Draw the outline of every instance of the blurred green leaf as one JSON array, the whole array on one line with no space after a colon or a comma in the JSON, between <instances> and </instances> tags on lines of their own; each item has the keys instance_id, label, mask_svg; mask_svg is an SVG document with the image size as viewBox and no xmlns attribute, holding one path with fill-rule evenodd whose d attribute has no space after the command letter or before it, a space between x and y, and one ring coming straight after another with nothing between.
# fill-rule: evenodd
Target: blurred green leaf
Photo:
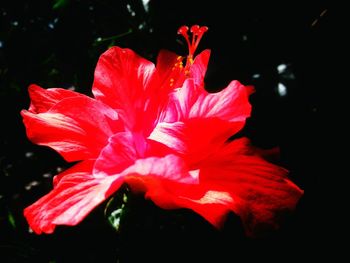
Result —
<instances>
[{"instance_id":1,"label":"blurred green leaf","mask_svg":"<svg viewBox=\"0 0 350 263\"><path fill-rule=\"evenodd\" d=\"M12 213L9 211L8 214L8 220L11 226L15 229L16 227L15 219Z\"/></svg>"},{"instance_id":2,"label":"blurred green leaf","mask_svg":"<svg viewBox=\"0 0 350 263\"><path fill-rule=\"evenodd\" d=\"M57 0L53 1L55 2L53 6L53 9L59 9L65 7L69 2L69 0Z\"/></svg>"}]
</instances>

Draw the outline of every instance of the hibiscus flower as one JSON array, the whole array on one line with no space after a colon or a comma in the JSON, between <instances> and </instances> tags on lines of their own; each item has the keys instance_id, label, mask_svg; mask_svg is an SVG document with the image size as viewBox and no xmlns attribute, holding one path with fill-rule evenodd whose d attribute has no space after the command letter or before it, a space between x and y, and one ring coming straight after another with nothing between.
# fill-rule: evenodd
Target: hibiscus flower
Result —
<instances>
[{"instance_id":1,"label":"hibiscus flower","mask_svg":"<svg viewBox=\"0 0 350 263\"><path fill-rule=\"evenodd\" d=\"M69 90L58 88L44 89L36 85L29 86L30 108L21 112L29 139L34 143L50 147L55 150L69 162L77 162L74 166L54 177L52 191L24 210L24 214L32 230L36 233L52 233L57 225L75 225L82 221L93 209L116 193L122 184L127 184L133 192L144 193L145 197L164 209L188 208L199 214L216 227L221 227L228 213L233 212L240 216L247 234L253 234L262 226L278 227L277 216L284 211L293 210L303 192L288 177L288 171L265 160L251 145L248 138L228 139L242 129L252 109L248 99L253 89L233 80L222 92L208 93L205 89L204 79L210 54L209 49L193 56L202 36L207 31L207 27L191 26L191 39L187 27L183 26L177 32L185 37L189 48L189 56L183 57L169 51L161 50L155 65L129 49L114 46L101 55L96 67L92 91L94 98Z\"/></svg>"}]
</instances>

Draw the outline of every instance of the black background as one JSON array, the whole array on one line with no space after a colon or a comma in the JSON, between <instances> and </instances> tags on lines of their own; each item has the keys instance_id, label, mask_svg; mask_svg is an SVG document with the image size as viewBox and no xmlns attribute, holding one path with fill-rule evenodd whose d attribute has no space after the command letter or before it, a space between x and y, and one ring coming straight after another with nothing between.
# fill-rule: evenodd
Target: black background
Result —
<instances>
[{"instance_id":1,"label":"black background","mask_svg":"<svg viewBox=\"0 0 350 263\"><path fill-rule=\"evenodd\" d=\"M335 235L344 232L343 207L339 209L341 186L344 179L340 152L345 142L341 127L344 123L346 78L346 48L346 9L339 4L313 0L307 3L292 1L172 1L150 0L148 13L143 7L142 1L77 1L0 1L0 110L2 126L0 130L0 262L118 262L146 262L158 259L162 261L225 262L263 260L276 261L330 258L334 260L343 251ZM103 206L97 209L76 227L58 227L55 234L37 236L28 232L28 227L21 210L52 189L52 175L69 166L54 151L33 145L27 140L19 111L29 107L27 85L34 83L47 87L73 87L80 92L90 95L94 68L100 54L112 45L131 48L141 55L153 61L162 47L184 55L187 50L183 40L175 33L180 25L205 24L209 29L199 46L200 50L207 48L212 50L206 80L208 90L215 91L226 86L233 79L255 86L256 91L251 97L253 112L243 132L259 147L268 148L279 146L281 151L281 163L291 171L290 178L306 191L295 210L278 231L257 239L245 238L238 218L231 214L223 231L216 231L205 221L190 211L163 211L141 198L134 198L128 218L118 234L109 226L103 215ZM287 95L281 96L277 89L279 82L287 87ZM287 65L287 70L279 74L277 67L282 64Z\"/></svg>"}]
</instances>

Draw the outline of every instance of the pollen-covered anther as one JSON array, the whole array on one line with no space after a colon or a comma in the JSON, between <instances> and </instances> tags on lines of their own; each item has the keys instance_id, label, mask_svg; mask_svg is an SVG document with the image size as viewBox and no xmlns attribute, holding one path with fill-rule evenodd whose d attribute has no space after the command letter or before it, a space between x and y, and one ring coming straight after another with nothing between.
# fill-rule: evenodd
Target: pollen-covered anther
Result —
<instances>
[{"instance_id":1,"label":"pollen-covered anther","mask_svg":"<svg viewBox=\"0 0 350 263\"><path fill-rule=\"evenodd\" d=\"M183 61L182 63L183 58L182 56L178 56L177 59L177 61L172 68L172 70L178 69L182 69L183 67Z\"/></svg>"}]
</instances>

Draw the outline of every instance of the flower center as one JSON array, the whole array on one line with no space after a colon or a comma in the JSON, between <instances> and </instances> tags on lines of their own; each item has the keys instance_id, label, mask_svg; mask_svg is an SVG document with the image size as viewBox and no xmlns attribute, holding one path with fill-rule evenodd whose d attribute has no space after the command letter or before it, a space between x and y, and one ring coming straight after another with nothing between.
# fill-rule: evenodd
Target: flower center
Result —
<instances>
[{"instance_id":1,"label":"flower center","mask_svg":"<svg viewBox=\"0 0 350 263\"><path fill-rule=\"evenodd\" d=\"M188 32L189 30L190 29L186 26L181 26L178 30L178 34L182 35L185 39L187 43L189 51L189 53L187 57L186 66L185 70L189 68L193 63L193 57L196 50L202 37L204 34L208 29L208 27L204 26L195 25L191 26L190 31L192 34L190 39Z\"/></svg>"}]
</instances>

